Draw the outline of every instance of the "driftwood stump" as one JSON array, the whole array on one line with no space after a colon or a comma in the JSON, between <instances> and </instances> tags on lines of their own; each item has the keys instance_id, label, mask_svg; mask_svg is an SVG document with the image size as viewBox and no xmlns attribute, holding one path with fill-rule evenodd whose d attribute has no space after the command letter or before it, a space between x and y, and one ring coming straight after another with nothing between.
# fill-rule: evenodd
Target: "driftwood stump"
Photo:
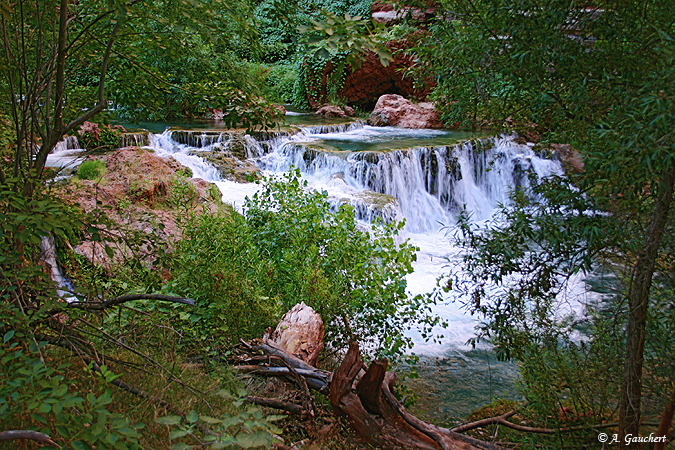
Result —
<instances>
[{"instance_id":1,"label":"driftwood stump","mask_svg":"<svg viewBox=\"0 0 675 450\"><path fill-rule=\"evenodd\" d=\"M407 412L390 391L395 382L395 374L387 371L387 360L375 360L364 373L365 366L361 359L358 344L352 343L341 365L333 374L329 389L329 399L335 411L346 416L354 428L363 439L372 444L386 448L445 449L486 449L495 447L488 443L467 437L449 430L421 421Z\"/></svg>"},{"instance_id":2,"label":"driftwood stump","mask_svg":"<svg viewBox=\"0 0 675 450\"><path fill-rule=\"evenodd\" d=\"M352 342L339 368L333 373L314 367L323 345L324 326L320 316L304 303L300 303L287 312L273 332L268 332L262 341L248 343L241 341L243 353L235 358L236 368L240 371L259 375L281 377L297 384L303 394L302 404L257 397L247 397L250 402L287 411L312 420L316 416L310 389L327 394L335 412L346 417L359 436L366 442L379 448L436 449L493 449L493 445L423 421L408 413L392 393L396 377L394 371L387 371L388 363L386 359L376 360L368 367L362 362L358 344Z\"/></svg>"},{"instance_id":3,"label":"driftwood stump","mask_svg":"<svg viewBox=\"0 0 675 450\"><path fill-rule=\"evenodd\" d=\"M269 336L265 336L264 340L289 354L298 358L312 366L316 365L319 355L323 348L324 326L323 322L319 314L302 302L293 307L284 315L274 331Z\"/></svg>"}]
</instances>

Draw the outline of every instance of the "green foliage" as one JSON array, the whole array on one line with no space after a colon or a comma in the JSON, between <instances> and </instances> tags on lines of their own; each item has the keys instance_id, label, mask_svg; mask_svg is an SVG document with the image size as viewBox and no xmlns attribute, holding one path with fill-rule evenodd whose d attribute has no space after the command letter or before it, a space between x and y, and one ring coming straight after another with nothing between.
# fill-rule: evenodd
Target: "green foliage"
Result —
<instances>
[{"instance_id":1,"label":"green foliage","mask_svg":"<svg viewBox=\"0 0 675 450\"><path fill-rule=\"evenodd\" d=\"M110 388L106 389L99 395L91 393L81 394L71 388L63 373L64 365L53 368L41 361L40 352L44 350L44 343L36 345L32 344L29 349L25 349L23 344L28 338L20 332L15 334L12 330L5 333L0 353L2 380L0 384L0 420L5 428L15 429L30 428L47 433L56 441L77 448L103 447L108 448L139 448L137 442L139 425L133 425L124 417L109 410L112 399ZM2 305L3 319L16 319L19 314Z\"/></svg>"},{"instance_id":2,"label":"green foliage","mask_svg":"<svg viewBox=\"0 0 675 450\"><path fill-rule=\"evenodd\" d=\"M269 99L278 103L289 103L293 102L293 92L297 77L297 73L294 66L290 64L275 64L277 65L262 66L265 73L265 77L264 88L265 86L264 96Z\"/></svg>"},{"instance_id":3,"label":"green foliage","mask_svg":"<svg viewBox=\"0 0 675 450\"><path fill-rule=\"evenodd\" d=\"M14 140L14 130L12 130L11 124L8 118L0 113L0 154L5 154L5 151L10 148Z\"/></svg>"},{"instance_id":4,"label":"green foliage","mask_svg":"<svg viewBox=\"0 0 675 450\"><path fill-rule=\"evenodd\" d=\"M180 210L187 211L193 206L195 201L199 196L194 185L190 180L188 176L181 173L177 173L172 178L170 182L169 191L167 197L167 203L172 207Z\"/></svg>"},{"instance_id":5,"label":"green foliage","mask_svg":"<svg viewBox=\"0 0 675 450\"><path fill-rule=\"evenodd\" d=\"M520 379L521 389L530 407L540 419L549 416L552 411L559 411L563 407L566 412L565 422L580 422L599 423L611 415L616 401L616 393L619 388L619 381L614 372L616 368L621 366L623 351L619 329L607 329L608 325L597 315L591 322L590 326L583 330L593 338L576 343L570 339L550 340L544 345L528 345L523 351L521 358ZM564 427L566 423L554 422L554 427Z\"/></svg>"},{"instance_id":6,"label":"green foliage","mask_svg":"<svg viewBox=\"0 0 675 450\"><path fill-rule=\"evenodd\" d=\"M672 214L668 214L675 160L673 149L673 81L675 77L672 26L674 14L669 2L607 2L586 7L576 2L556 3L529 0L517 3L499 0L465 2L450 0L440 2L439 9L454 14L451 23L442 12L414 52L427 76L438 77L434 96L446 122L461 121L468 124L513 129L532 122L542 136L543 147L552 142L569 143L583 157L584 172L570 174L570 180L539 180L530 194L518 193L485 232L478 232L463 218L461 225L471 279L468 284L452 286L462 290L467 308L482 317L478 336L495 343L505 356L521 359L526 396L536 402L540 415L553 415L556 401L568 397L597 417L622 394L618 388L622 363L626 365L624 394L639 395L639 379L626 374L651 372L667 366L669 338L654 345L644 340L646 360L642 371L641 342L624 349L626 335L642 342L640 310L648 304L647 333L663 327L655 322L672 320L672 311L659 300L673 288L666 273L672 269L672 245L661 239L656 217L663 217L660 227L666 237L673 230ZM582 321L572 322L561 313L559 295L571 277L589 276L600 269L613 280L602 301ZM666 398L673 387L672 375L650 385L654 398ZM646 303L630 287L638 285L650 296ZM653 270L647 262L645 247L655 250ZM583 403L583 395L594 395L592 405ZM580 333L579 342L570 343L569 334ZM555 385L557 377L577 386ZM615 375L611 379L598 375L604 371ZM638 399L629 399L634 408Z\"/></svg>"},{"instance_id":7,"label":"green foliage","mask_svg":"<svg viewBox=\"0 0 675 450\"><path fill-rule=\"evenodd\" d=\"M221 385L231 384L227 370L220 365L211 368L212 374L185 365L186 354L172 352L167 361L167 349L178 347L171 321L181 312L167 306L138 302L131 307L93 313L69 307L57 297L54 286L40 262L41 237L53 234L58 244L66 241L75 242L82 236L100 243L101 223L90 223L92 216L83 221L82 215L44 195L48 190L39 190L29 199L19 191L23 183L11 181L0 185L0 342L0 421L5 429L29 429L46 433L62 448L156 448L167 443L166 435L157 436L157 425L153 423L154 407L111 384L122 375L123 381L162 396L182 408L183 402L191 408L216 417L203 417L202 423L219 434L202 436L216 447L224 443L242 446L269 446L277 429L270 424L275 418L264 418L257 408L244 409L239 398L228 397L226 390L219 398L210 394L214 381ZM93 265L83 256L70 252L58 252L77 288L79 298L95 301L119 294L151 290L158 282L156 273L142 264L152 248L150 244L120 227L115 230L124 234L125 241L134 251L143 246L143 255L105 268ZM189 371L200 380L192 381L201 395L195 402L194 389L186 397L180 388L167 391L167 385L179 379L167 367L179 363L181 379ZM114 369L101 364L81 364L82 360L106 359L108 354L114 354L110 361ZM198 341L198 352L208 351L209 341ZM110 337L123 335L134 337L123 344ZM187 427L194 423L195 412L191 412L184 419ZM70 353L80 343L85 343L74 355ZM151 357L144 354L149 348L155 353ZM151 363L153 372L141 368ZM186 326L185 339L192 337ZM179 440L174 432L171 440Z\"/></svg>"},{"instance_id":8,"label":"green foliage","mask_svg":"<svg viewBox=\"0 0 675 450\"><path fill-rule=\"evenodd\" d=\"M183 238L178 242L169 262L172 278L167 288L172 292L180 293L196 300L198 305L179 314L185 325L184 329L203 347L235 342L240 338L260 337L267 326L272 325L281 312L279 305L275 298L266 297L258 282L266 277L267 269L265 260L258 255L253 238L247 231L242 216L219 213L190 216L183 225Z\"/></svg>"},{"instance_id":9,"label":"green foliage","mask_svg":"<svg viewBox=\"0 0 675 450\"><path fill-rule=\"evenodd\" d=\"M397 242L396 236L403 224L375 225L372 235L357 228L352 208L345 205L333 212L324 192L305 192L305 184L295 172L282 179L267 179L262 190L245 203L245 217L234 213L228 216L208 214L190 218L183 229L183 236L170 260L172 279L165 289L197 299L198 306L180 315L196 339L215 343L233 341L241 337L258 337L266 327L274 325L281 314L300 302L305 302L321 315L326 325L328 343L335 348L344 348L351 339L358 339L370 354L398 356L412 344L402 331L417 324L427 329L438 321L430 318L425 300L419 297L407 298L405 275L411 272L416 249L406 242Z\"/></svg>"},{"instance_id":10,"label":"green foliage","mask_svg":"<svg viewBox=\"0 0 675 450\"><path fill-rule=\"evenodd\" d=\"M81 216L46 196L37 193L29 199L17 189L22 183L9 180L0 185L0 246L0 337L0 421L5 428L33 429L47 433L60 444L80 448L95 446L110 448L133 448L138 428L123 417L110 411L111 394L109 389L97 388L89 392L73 388L65 372L71 368L66 364L53 363L46 357L47 349L43 337L48 327L47 312L63 303L57 301L54 287L39 263L41 238L50 234L61 240L71 238Z\"/></svg>"},{"instance_id":11,"label":"green foliage","mask_svg":"<svg viewBox=\"0 0 675 450\"><path fill-rule=\"evenodd\" d=\"M270 122L266 107L256 95L262 87L250 78L250 68L245 59L255 60L259 51L258 34L253 22L251 2L240 0L231 1L195 2L183 0L172 0L161 4L149 4L131 11L134 15L133 30L120 45L120 53L127 56L119 59L111 70L110 95L116 106L115 112L118 118L125 120L145 119L156 120L191 117L207 117L213 109L221 109L232 116L243 113L242 124L247 127ZM259 121L253 117L258 113L264 114ZM239 125L238 121L232 117L229 122Z\"/></svg>"},{"instance_id":12,"label":"green foliage","mask_svg":"<svg viewBox=\"0 0 675 450\"><path fill-rule=\"evenodd\" d=\"M272 423L286 416L264 416L258 407L245 405L244 397L235 398L226 390L219 393L230 400L238 412L234 414L228 414L221 417L215 417L200 415L194 410L183 416L166 416L157 418L156 422L170 427L171 431L169 435L172 444L171 448L176 450L193 448L187 444L192 442L191 436L199 433L204 427L208 427L209 433L204 436L203 440L212 448L269 448L277 441L276 434L283 432Z\"/></svg>"},{"instance_id":13,"label":"green foliage","mask_svg":"<svg viewBox=\"0 0 675 450\"><path fill-rule=\"evenodd\" d=\"M368 17L354 16L347 13L342 17L323 9L321 20L312 20L312 26L302 26L300 29L308 43L310 51L315 55L327 60L338 53L345 52L346 63L355 67L360 61L360 56L367 52L375 52L383 66L387 66L393 59L391 53L384 44L380 42L378 34L384 26Z\"/></svg>"},{"instance_id":14,"label":"green foliage","mask_svg":"<svg viewBox=\"0 0 675 450\"><path fill-rule=\"evenodd\" d=\"M371 0L302 0L295 2L284 0L262 0L257 6L255 12L256 23L260 27L261 61L265 63L290 62L302 60L306 53L306 47L302 45L303 34L298 27L311 25L313 21L323 21L325 17L321 11L326 11L330 14L344 17L345 15L366 17L370 16Z\"/></svg>"},{"instance_id":15,"label":"green foliage","mask_svg":"<svg viewBox=\"0 0 675 450\"><path fill-rule=\"evenodd\" d=\"M88 160L79 165L77 171L77 176L81 179L90 180L94 180L102 178L105 175L106 169L105 163L101 161L97 160Z\"/></svg>"},{"instance_id":16,"label":"green foliage","mask_svg":"<svg viewBox=\"0 0 675 450\"><path fill-rule=\"evenodd\" d=\"M627 231L627 222L613 215L599 213L592 200L582 195L564 179L551 178L538 181L533 179L531 192L516 191L510 205L502 207L494 221L486 230L477 230L467 216L461 216L457 243L465 248L464 266L470 273L469 279L451 276L450 288L463 296L465 308L482 319L472 343L482 340L495 344L499 358L514 358L520 362L521 388L538 418L550 417L563 406L571 411L568 419L597 422L609 418L615 408L620 381L617 376L625 355L624 330L627 313L621 297L630 278L630 267L626 267L618 255L628 255L641 244L640 234ZM669 356L673 343L670 335L663 330L674 320L673 310L662 301L672 290L668 280L657 272L658 283L653 286L650 307L655 316L648 326L649 333L666 333L645 344L645 366L651 382L643 391L653 398L664 398L673 386L664 371L673 368ZM566 291L570 280L581 276L590 278L587 287L603 294L598 304L586 305L581 319L564 313L568 299ZM611 274L594 286L597 272ZM664 376L650 375L657 371Z\"/></svg>"},{"instance_id":17,"label":"green foliage","mask_svg":"<svg viewBox=\"0 0 675 450\"><path fill-rule=\"evenodd\" d=\"M122 135L125 130L121 127L88 122L85 122L80 128L78 132L78 141L82 148L95 152L100 152L111 151L120 148L122 141Z\"/></svg>"},{"instance_id":18,"label":"green foliage","mask_svg":"<svg viewBox=\"0 0 675 450\"><path fill-rule=\"evenodd\" d=\"M402 332L407 326L415 323L428 324L422 299L407 297L405 277L411 271L416 249L405 241L397 244L396 237L403 223L374 226L372 236L358 229L352 208L344 205L332 212L326 193L305 191L306 183L301 180L298 173L292 173L283 179L271 179L245 205L246 224L259 250L259 256L269 262L273 269L264 280L266 292L279 298L286 310L302 300L317 311L326 323L329 342L337 348L344 347L349 339L356 338L374 353L379 352L398 355L411 344Z\"/></svg>"},{"instance_id":19,"label":"green foliage","mask_svg":"<svg viewBox=\"0 0 675 450\"><path fill-rule=\"evenodd\" d=\"M296 101L306 102L306 97L318 103L329 102L333 104L342 104L339 94L343 88L348 69L358 65L366 52L374 52L378 57L382 65L387 66L393 59L390 51L382 41L383 26L367 17L355 16L345 13L343 18L327 10L322 10L322 18L312 19L310 25L301 25L299 29L307 46L307 54L303 58L300 73L302 83L296 84Z\"/></svg>"},{"instance_id":20,"label":"green foliage","mask_svg":"<svg viewBox=\"0 0 675 450\"><path fill-rule=\"evenodd\" d=\"M55 201L43 192L33 198L28 197L21 192L22 180L8 179L0 183L0 245L2 249L0 253L0 299L4 301L15 300L24 295L39 303L44 300L45 275L37 263L39 257L41 238L52 234L57 239L66 239L73 235L81 216L74 210Z\"/></svg>"}]
</instances>

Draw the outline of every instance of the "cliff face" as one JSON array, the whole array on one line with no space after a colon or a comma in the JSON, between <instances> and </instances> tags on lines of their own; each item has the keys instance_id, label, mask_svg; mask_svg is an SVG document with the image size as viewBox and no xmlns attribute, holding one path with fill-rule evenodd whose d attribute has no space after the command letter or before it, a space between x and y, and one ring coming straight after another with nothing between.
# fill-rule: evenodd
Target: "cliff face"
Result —
<instances>
[{"instance_id":1,"label":"cliff face","mask_svg":"<svg viewBox=\"0 0 675 450\"><path fill-rule=\"evenodd\" d=\"M415 87L412 77L405 77L405 71L414 65L413 59L403 53L410 45L407 40L400 41L391 41L386 44L394 56L394 60L386 67L382 66L377 56L371 52L366 55L360 67L348 72L345 81L345 85L341 94L348 103L356 105L365 109L371 109L375 104L380 96L384 94L397 94L407 98L424 99L430 92L434 84L432 80Z\"/></svg>"},{"instance_id":2,"label":"cliff face","mask_svg":"<svg viewBox=\"0 0 675 450\"><path fill-rule=\"evenodd\" d=\"M434 80L418 80L414 84L412 77L406 77L404 72L415 65L415 60L404 52L413 46L413 39L400 39L387 42L386 46L392 53L394 60L386 67L381 64L377 55L373 53L368 53L363 57L359 66L354 68L348 68L342 89L337 93L349 105L357 106L365 110L372 109L381 95L388 94L397 94L407 98L418 100L424 100L435 85ZM418 29L414 34L425 33L425 26L434 16L435 12L432 8L422 9L412 8L396 9L392 2L373 2L371 9L373 19L388 26L399 22L405 18L410 18L412 22L418 25ZM328 82L329 76L334 67L330 62L321 74L316 74L318 87L308 99L310 105L316 110L327 101Z\"/></svg>"}]
</instances>

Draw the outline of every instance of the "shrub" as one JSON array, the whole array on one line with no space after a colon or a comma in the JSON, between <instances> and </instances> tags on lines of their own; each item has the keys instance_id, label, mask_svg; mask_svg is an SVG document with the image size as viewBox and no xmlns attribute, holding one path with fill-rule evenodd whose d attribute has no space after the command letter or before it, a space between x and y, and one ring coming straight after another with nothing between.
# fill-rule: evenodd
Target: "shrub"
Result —
<instances>
[{"instance_id":1,"label":"shrub","mask_svg":"<svg viewBox=\"0 0 675 450\"><path fill-rule=\"evenodd\" d=\"M198 194L195 187L187 176L182 173L183 172L178 172L171 178L170 182L169 191L167 199L167 203L172 207L181 209L190 208L194 203L198 197Z\"/></svg>"},{"instance_id":2,"label":"shrub","mask_svg":"<svg viewBox=\"0 0 675 450\"><path fill-rule=\"evenodd\" d=\"M170 291L195 298L199 305L184 316L200 339L258 337L266 327L275 325L281 313L302 301L314 308L322 317L326 325L328 344L335 349L345 348L349 340L356 339L373 355L400 356L411 343L401 331L416 323L431 325L436 322L424 314L424 299L407 297L405 276L411 272L416 248L405 242L397 243L395 237L403 224L375 225L371 233L358 229L352 207L345 205L333 212L325 193L307 191L297 172L282 179L266 179L263 189L245 203L245 217L234 213L230 216L204 215L190 219L183 230L184 235L171 259L173 279L167 287Z\"/></svg>"},{"instance_id":3,"label":"shrub","mask_svg":"<svg viewBox=\"0 0 675 450\"><path fill-rule=\"evenodd\" d=\"M266 293L278 296L286 310L301 301L313 307L322 317L326 325L327 339L332 348L345 348L350 340L357 339L371 355L398 356L412 343L403 335L402 330L415 323L429 325L433 320L424 314L423 299L407 297L405 276L411 272L417 249L406 241L397 243L395 237L404 224L375 225L370 233L358 229L352 206L343 205L333 212L325 192L306 191L306 183L300 179L299 172L294 172L281 179L268 179L261 191L245 203L246 224L258 248L259 254L271 264L272 270L264 280Z\"/></svg>"},{"instance_id":4,"label":"shrub","mask_svg":"<svg viewBox=\"0 0 675 450\"><path fill-rule=\"evenodd\" d=\"M273 101L281 103L289 103L293 102L294 86L296 82L297 75L293 65L278 64L269 66L266 72L265 87L265 96Z\"/></svg>"},{"instance_id":5,"label":"shrub","mask_svg":"<svg viewBox=\"0 0 675 450\"><path fill-rule=\"evenodd\" d=\"M114 150L118 148L122 145L122 137L125 129L118 125L113 126L107 125L100 125L96 123L89 122L85 122L78 131L78 141L83 148L92 151L102 152Z\"/></svg>"},{"instance_id":6,"label":"shrub","mask_svg":"<svg viewBox=\"0 0 675 450\"><path fill-rule=\"evenodd\" d=\"M223 344L234 342L240 337L246 338L259 337L267 326L273 325L281 310L275 298L266 298L259 281L267 276L267 264L259 255L251 234L247 232L243 219L240 215L208 214L188 217L183 226L183 235L169 261L172 274L172 279L166 288L170 291L194 298L198 303L188 311L181 313L180 319L184 321L183 332L201 345L205 341Z\"/></svg>"},{"instance_id":7,"label":"shrub","mask_svg":"<svg viewBox=\"0 0 675 450\"><path fill-rule=\"evenodd\" d=\"M105 174L106 168L105 164L101 161L95 160L88 160L79 165L77 172L77 176L81 179L92 180L99 179Z\"/></svg>"}]
</instances>

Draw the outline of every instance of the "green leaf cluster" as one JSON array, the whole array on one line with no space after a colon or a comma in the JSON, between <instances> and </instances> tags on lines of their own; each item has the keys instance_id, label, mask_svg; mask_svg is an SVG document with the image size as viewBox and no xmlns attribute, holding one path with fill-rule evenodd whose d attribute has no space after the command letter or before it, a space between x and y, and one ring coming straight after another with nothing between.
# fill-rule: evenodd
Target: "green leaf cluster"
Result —
<instances>
[{"instance_id":1,"label":"green leaf cluster","mask_svg":"<svg viewBox=\"0 0 675 450\"><path fill-rule=\"evenodd\" d=\"M277 440L276 435L282 432L273 422L286 416L263 416L259 408L252 406L246 406L243 398L233 397L228 391L222 391L221 395L230 399L237 412L233 414L228 414L218 417L199 415L196 411L192 410L183 417L179 416L166 416L157 418L156 422L167 426L171 429L169 436L172 443L171 448L176 450L193 448L189 445L192 435L200 433L201 429L208 427L209 431L202 439L212 448L270 448Z\"/></svg>"},{"instance_id":2,"label":"green leaf cluster","mask_svg":"<svg viewBox=\"0 0 675 450\"><path fill-rule=\"evenodd\" d=\"M191 218L183 229L183 238L177 245L170 264L172 278L166 289L199 300L194 310L183 313L185 321L204 338L232 342L241 337L258 337L266 327L274 325L281 314L298 303L305 302L320 314L326 325L327 340L333 348L343 348L355 338L372 354L400 356L411 344L403 330L418 324L428 328L437 321L429 316L428 304L420 297L408 298L405 276L411 272L416 248L396 237L403 224L376 225L371 233L359 229L352 208L347 205L333 208L323 192L306 191L306 184L296 172L279 179L267 179L261 190L245 202L244 215L204 215Z\"/></svg>"}]
</instances>

